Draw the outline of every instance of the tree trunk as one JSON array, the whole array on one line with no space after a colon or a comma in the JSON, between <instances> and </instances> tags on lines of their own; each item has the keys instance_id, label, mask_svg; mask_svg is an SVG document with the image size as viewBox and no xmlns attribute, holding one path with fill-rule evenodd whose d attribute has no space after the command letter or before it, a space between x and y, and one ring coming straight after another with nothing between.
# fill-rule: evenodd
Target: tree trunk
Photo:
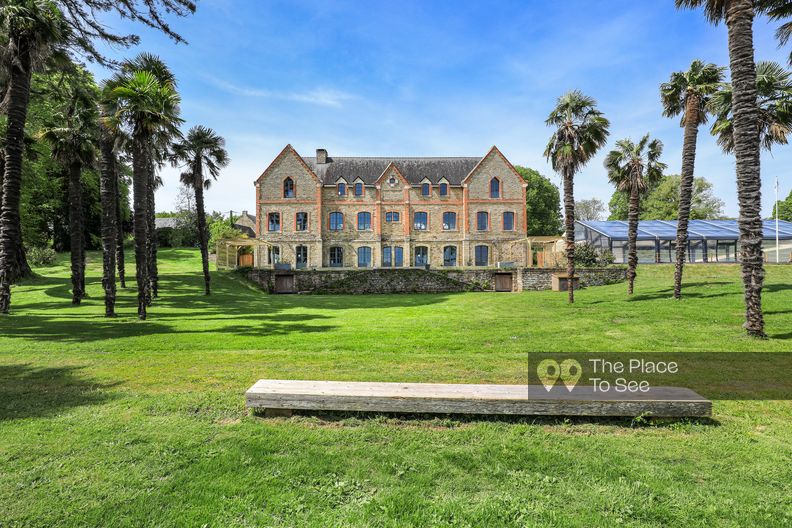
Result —
<instances>
[{"instance_id":1,"label":"tree trunk","mask_svg":"<svg viewBox=\"0 0 792 528\"><path fill-rule=\"evenodd\" d=\"M634 290L634 282L637 270L637 233L639 216L640 202L639 191L635 184L630 191L628 217L628 268L627 272L628 286L628 295L632 295Z\"/></svg>"},{"instance_id":2,"label":"tree trunk","mask_svg":"<svg viewBox=\"0 0 792 528\"><path fill-rule=\"evenodd\" d=\"M686 102L682 165L679 200L678 221L676 248L676 257L674 291L674 298L681 299L681 291L684 262L686 257L688 241L688 229L692 200L692 191L694 180L694 173L699 117L700 98L694 94L689 94Z\"/></svg>"},{"instance_id":3,"label":"tree trunk","mask_svg":"<svg viewBox=\"0 0 792 528\"><path fill-rule=\"evenodd\" d=\"M17 45L19 52L15 60L10 62L9 75L7 118L2 208L0 212L0 313L9 313L11 298L10 284L20 277L31 273L21 246L20 199L24 142L24 132L30 93L31 63L29 42L18 41Z\"/></svg>"},{"instance_id":4,"label":"tree trunk","mask_svg":"<svg viewBox=\"0 0 792 528\"><path fill-rule=\"evenodd\" d=\"M116 207L117 197L116 172L116 161L113 149L113 140L108 131L103 129L101 139L100 195L102 214L101 230L103 257L103 277L102 282L105 294L105 317L115 317L116 286L115 277L117 233L118 229Z\"/></svg>"},{"instance_id":5,"label":"tree trunk","mask_svg":"<svg viewBox=\"0 0 792 528\"><path fill-rule=\"evenodd\" d=\"M209 268L208 245L208 236L206 222L203 189L203 179L201 171L199 169L195 177L194 185L199 239L202 262L202 266L205 284L205 295L210 295L210 279Z\"/></svg>"},{"instance_id":6,"label":"tree trunk","mask_svg":"<svg viewBox=\"0 0 792 528\"><path fill-rule=\"evenodd\" d=\"M563 176L565 219L565 231L566 243L568 300L569 304L574 302L574 281L575 265L574 261L575 251L575 211L573 174L566 168Z\"/></svg>"},{"instance_id":7,"label":"tree trunk","mask_svg":"<svg viewBox=\"0 0 792 528\"><path fill-rule=\"evenodd\" d=\"M69 218L71 269L72 295L72 304L79 304L84 296L84 281L82 276L84 267L83 239L82 204L82 195L80 178L81 172L81 163L74 162L69 165L68 172Z\"/></svg>"},{"instance_id":8,"label":"tree trunk","mask_svg":"<svg viewBox=\"0 0 792 528\"><path fill-rule=\"evenodd\" d=\"M114 169L114 174L115 178L113 182L115 187L114 192L117 227L116 236L117 234L116 251L116 261L119 281L121 288L126 288L125 273L125 256L124 243L125 239L124 235L122 211L121 207L120 182L120 177L117 162Z\"/></svg>"},{"instance_id":9,"label":"tree trunk","mask_svg":"<svg viewBox=\"0 0 792 528\"><path fill-rule=\"evenodd\" d=\"M739 217L738 221L739 231L740 256L746 308L746 320L744 326L748 334L757 337L765 337L761 298L764 276L762 242L760 154L756 84L756 73L753 43L753 25L754 13L752 0L732 0L729 4L727 15L728 39L733 92L733 130L735 148Z\"/></svg>"},{"instance_id":10,"label":"tree trunk","mask_svg":"<svg viewBox=\"0 0 792 528\"><path fill-rule=\"evenodd\" d=\"M142 320L146 319L146 309L149 304L148 249L148 161L148 150L142 138L133 138L133 194L136 277L138 296L138 317Z\"/></svg>"},{"instance_id":11,"label":"tree trunk","mask_svg":"<svg viewBox=\"0 0 792 528\"><path fill-rule=\"evenodd\" d=\"M148 223L148 239L149 237L148 250L149 276L151 295L149 299L158 297L158 281L157 250L158 244L155 217L155 171L152 163L150 167L148 185L147 205L148 213L147 219Z\"/></svg>"}]
</instances>

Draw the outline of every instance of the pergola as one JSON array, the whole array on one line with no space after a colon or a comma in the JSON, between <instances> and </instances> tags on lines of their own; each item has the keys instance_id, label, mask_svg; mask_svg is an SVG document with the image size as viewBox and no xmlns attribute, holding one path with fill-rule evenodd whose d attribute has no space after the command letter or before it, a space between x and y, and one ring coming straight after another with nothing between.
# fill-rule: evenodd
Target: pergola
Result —
<instances>
[{"instance_id":1,"label":"pergola","mask_svg":"<svg viewBox=\"0 0 792 528\"><path fill-rule=\"evenodd\" d=\"M527 267L534 267L533 251L536 247L536 267L557 267L559 264L559 258L563 256L562 252L556 250L555 247L563 238L559 236L535 236L526 238L527 246L527 259L526 261Z\"/></svg>"},{"instance_id":2,"label":"pergola","mask_svg":"<svg viewBox=\"0 0 792 528\"><path fill-rule=\"evenodd\" d=\"M259 239L243 238L235 238L233 239L222 239L217 242L216 251L216 266L218 270L223 269L236 269L239 265L238 259L239 249L243 247L253 247L253 261L249 264L254 267L257 265L258 253L258 248L272 246L267 242Z\"/></svg>"}]
</instances>

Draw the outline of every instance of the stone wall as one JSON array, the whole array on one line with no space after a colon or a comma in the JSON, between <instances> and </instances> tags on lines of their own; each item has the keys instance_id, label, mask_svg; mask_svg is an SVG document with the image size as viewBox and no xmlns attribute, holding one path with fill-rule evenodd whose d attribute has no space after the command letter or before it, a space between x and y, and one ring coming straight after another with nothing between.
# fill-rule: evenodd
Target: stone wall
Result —
<instances>
[{"instance_id":1,"label":"stone wall","mask_svg":"<svg viewBox=\"0 0 792 528\"><path fill-rule=\"evenodd\" d=\"M321 294L374 294L397 293L437 293L475 291L495 291L496 274L511 273L513 291L534 290L551 290L551 276L555 273L566 273L560 269L520 268L511 270L487 269L450 269L384 268L380 269L337 269L303 270L286 272L263 269L246 272L248 278L270 293L274 293L276 276L282 274L293 274L297 292ZM619 267L579 269L577 273L582 287L616 283L625 280L626 269Z\"/></svg>"}]
</instances>

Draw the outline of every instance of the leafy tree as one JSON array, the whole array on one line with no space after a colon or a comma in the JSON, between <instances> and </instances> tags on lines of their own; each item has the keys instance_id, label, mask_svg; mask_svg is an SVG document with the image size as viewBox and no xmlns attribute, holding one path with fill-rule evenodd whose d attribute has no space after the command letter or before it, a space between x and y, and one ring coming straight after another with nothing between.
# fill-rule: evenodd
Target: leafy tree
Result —
<instances>
[{"instance_id":1,"label":"leafy tree","mask_svg":"<svg viewBox=\"0 0 792 528\"><path fill-rule=\"evenodd\" d=\"M649 189L650 182L659 180L666 165L659 161L663 148L662 142L656 139L650 141L648 133L636 143L628 139L617 141L615 149L609 152L604 163L607 170L610 182L623 192L629 195L628 232L628 268L627 275L629 296L633 293L637 267L637 232L640 209L640 198Z\"/></svg>"},{"instance_id":2,"label":"leafy tree","mask_svg":"<svg viewBox=\"0 0 792 528\"><path fill-rule=\"evenodd\" d=\"M526 195L527 234L533 236L555 235L561 231L562 221L560 206L560 194L558 188L547 178L534 169L520 166L514 167L527 184Z\"/></svg>"},{"instance_id":3,"label":"leafy tree","mask_svg":"<svg viewBox=\"0 0 792 528\"><path fill-rule=\"evenodd\" d=\"M663 83L660 88L664 116L671 117L682 116L680 124L684 129L682 160L682 170L679 189L678 210L674 296L677 299L681 298L681 285L684 262L688 245L688 222L690 218L697 140L699 126L707 121L707 106L711 97L717 90L723 79L724 69L712 64L707 64L699 60L694 60L687 72L674 72L668 83Z\"/></svg>"},{"instance_id":4,"label":"leafy tree","mask_svg":"<svg viewBox=\"0 0 792 528\"><path fill-rule=\"evenodd\" d=\"M576 219L583 220L590 220L595 221L603 219L605 211L605 204L600 200L596 198L590 198L592 199L587 199L576 201L575 206L575 211Z\"/></svg>"},{"instance_id":5,"label":"leafy tree","mask_svg":"<svg viewBox=\"0 0 792 528\"><path fill-rule=\"evenodd\" d=\"M661 178L658 183L647 195L643 202L640 218L644 220L670 220L678 218L680 193L680 185L681 177L677 175L666 175ZM713 194L713 184L701 176L694 179L691 191L691 203L689 213L689 218L698 220L703 219L717 219L722 217L724 202Z\"/></svg>"},{"instance_id":6,"label":"leafy tree","mask_svg":"<svg viewBox=\"0 0 792 528\"><path fill-rule=\"evenodd\" d=\"M753 22L757 13L779 13L779 9L790 5L790 0L676 0L677 7L703 7L707 18L716 24L724 21L727 27L731 77L733 89L732 102L734 147L736 162L737 191L739 206L739 242L746 311L745 329L750 336L765 337L761 297L764 278L762 243L760 151L760 117L757 102L757 82L753 40Z\"/></svg>"},{"instance_id":7,"label":"leafy tree","mask_svg":"<svg viewBox=\"0 0 792 528\"><path fill-rule=\"evenodd\" d=\"M792 191L790 193L785 200L779 201L777 205L774 205L772 218L775 218L777 211L778 213L778 219L792 222Z\"/></svg>"},{"instance_id":8,"label":"leafy tree","mask_svg":"<svg viewBox=\"0 0 792 528\"><path fill-rule=\"evenodd\" d=\"M568 281L571 285L574 276L575 266L574 252L575 248L575 228L574 176L606 143L609 132L609 122L596 107L596 101L575 89L561 96L546 121L547 125L555 129L544 152L553 169L563 177L566 249ZM574 303L574 288L568 288L568 298L570 303Z\"/></svg>"},{"instance_id":9,"label":"leafy tree","mask_svg":"<svg viewBox=\"0 0 792 528\"><path fill-rule=\"evenodd\" d=\"M212 181L216 180L222 167L227 166L230 160L225 147L225 140L211 129L199 125L191 128L188 133L186 138L174 146L174 163L184 169L181 175L181 181L183 185L192 187L195 194L195 202L197 214L199 238L206 295L210 295L210 281L208 251L208 237L204 199L204 190L210 188Z\"/></svg>"}]
</instances>

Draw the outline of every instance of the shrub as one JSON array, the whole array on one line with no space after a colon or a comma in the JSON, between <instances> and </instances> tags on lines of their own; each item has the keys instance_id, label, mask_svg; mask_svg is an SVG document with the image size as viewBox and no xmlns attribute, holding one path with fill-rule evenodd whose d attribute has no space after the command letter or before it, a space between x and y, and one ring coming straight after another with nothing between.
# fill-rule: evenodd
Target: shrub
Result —
<instances>
[{"instance_id":1,"label":"shrub","mask_svg":"<svg viewBox=\"0 0 792 528\"><path fill-rule=\"evenodd\" d=\"M35 267L44 267L54 265L56 258L56 253L52 248L37 246L29 249L27 253L27 258L31 265Z\"/></svg>"},{"instance_id":2,"label":"shrub","mask_svg":"<svg viewBox=\"0 0 792 528\"><path fill-rule=\"evenodd\" d=\"M222 239L231 238L247 238L241 231L228 224L228 221L214 221L209 227L209 252L215 254L217 242Z\"/></svg>"},{"instance_id":3,"label":"shrub","mask_svg":"<svg viewBox=\"0 0 792 528\"><path fill-rule=\"evenodd\" d=\"M588 242L575 245L575 265L581 267L605 267L614 263L615 259L611 251L607 250L603 251L598 250L595 246Z\"/></svg>"}]
</instances>

